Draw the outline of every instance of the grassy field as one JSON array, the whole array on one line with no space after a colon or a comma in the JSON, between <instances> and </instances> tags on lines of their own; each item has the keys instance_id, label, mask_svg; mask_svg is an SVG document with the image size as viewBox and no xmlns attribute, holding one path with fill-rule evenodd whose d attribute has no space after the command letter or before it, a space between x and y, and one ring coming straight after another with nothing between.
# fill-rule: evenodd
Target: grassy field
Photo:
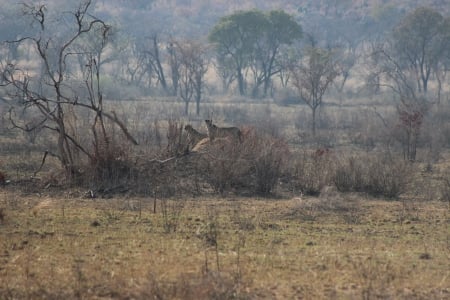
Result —
<instances>
[{"instance_id":1,"label":"grassy field","mask_svg":"<svg viewBox=\"0 0 450 300\"><path fill-rule=\"evenodd\" d=\"M10 183L0 187L0 299L450 299L450 289L450 183L447 179L450 162L447 144L438 147L434 157L426 146L419 148L418 161L413 164L404 164L400 147L392 142L381 122L369 107L328 106L322 116L324 123L316 140L309 137L309 110L305 107L278 106L272 103L205 103L202 117L179 117L180 103L146 102L117 103L115 109L141 143L129 152L130 173L139 173L138 178L130 176L123 192L101 194L100 189L124 185L115 183L89 182L89 167L80 184L65 182L56 157L49 157L40 171L43 151L52 145L52 137L42 135L34 141L32 136L4 129L0 147L0 171ZM277 181L271 198L243 197L257 194L250 183L241 190L231 184L222 197L205 177L231 178L225 164L218 174L206 173L194 156L181 157L175 164L160 165L149 162L156 157L166 158L166 132L172 116L178 125L190 124L204 132L204 118L212 117L221 125L249 126L285 139L291 153L291 158ZM403 176L408 180L395 200L375 199L367 192L355 193L355 189L339 194L328 174L337 174L336 170L346 170L339 179L371 179L367 183L380 183L387 190ZM89 146L89 130L83 118L73 120L72 127L80 131L77 136ZM312 154L322 147L330 153L320 159ZM163 137L159 149L155 145L156 131ZM95 200L87 197L89 188L98 192ZM396 161L407 167L401 172L395 171ZM307 194L311 184L311 196L298 196L300 190ZM354 153L355 163L348 159Z\"/></svg>"},{"instance_id":2,"label":"grassy field","mask_svg":"<svg viewBox=\"0 0 450 300\"><path fill-rule=\"evenodd\" d=\"M22 194L11 187L0 192L0 299L7 299L106 299L328 299L448 299L450 295L450 210L446 202L387 201L370 199L351 194L312 198L308 197L288 199L228 198L195 198L171 200L155 199L140 198L85 199L82 194L75 191L58 196Z\"/></svg>"}]
</instances>

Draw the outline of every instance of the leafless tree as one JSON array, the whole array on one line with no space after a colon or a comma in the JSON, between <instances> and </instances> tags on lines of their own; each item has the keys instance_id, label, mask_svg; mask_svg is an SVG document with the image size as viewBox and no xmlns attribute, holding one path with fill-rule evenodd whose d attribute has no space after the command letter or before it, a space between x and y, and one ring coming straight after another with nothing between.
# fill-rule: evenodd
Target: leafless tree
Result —
<instances>
[{"instance_id":1,"label":"leafless tree","mask_svg":"<svg viewBox=\"0 0 450 300\"><path fill-rule=\"evenodd\" d=\"M314 136L316 132L316 114L317 110L322 104L322 100L325 93L328 88L338 74L337 68L331 52L317 47L311 47L306 50L305 58L298 64L290 65L291 82L297 92L299 97L309 106L312 112L312 132Z\"/></svg>"},{"instance_id":2,"label":"leafless tree","mask_svg":"<svg viewBox=\"0 0 450 300\"><path fill-rule=\"evenodd\" d=\"M9 97L25 110L36 111L41 119L38 123L46 129L55 134L57 142L56 147L57 151L56 155L69 178L76 171L79 163L76 159L75 152L82 152L90 161L94 161L99 151L99 145L109 147L110 137L105 127L105 119L119 127L122 133L133 143L138 144L128 131L124 123L120 121L114 112L108 112L104 110L104 100L100 82L102 59L102 54L108 42L112 28L101 20L92 16L89 12L92 1L82 1L73 12L63 14L61 23L54 26L64 26L64 34L59 35L52 30L53 24L46 20L47 10L46 5L24 5L25 16L37 23L39 28L35 34L9 43L17 43L36 51L34 59L41 64L40 74L35 71L31 72L19 63L7 63L2 70L2 86L9 92ZM91 126L93 137L94 150L84 143L71 126L71 122L79 112L84 110L94 115ZM85 64L82 70L70 71L70 66L80 59L84 60ZM13 118L14 114L10 114L12 123L17 124ZM71 78L76 78L77 86L73 86L74 82ZM20 127L25 130L33 129Z\"/></svg>"},{"instance_id":3,"label":"leafless tree","mask_svg":"<svg viewBox=\"0 0 450 300\"><path fill-rule=\"evenodd\" d=\"M194 97L196 104L196 114L199 115L200 109L200 103L201 101L205 83L204 77L208 69L209 62L207 49L201 42L195 41L186 41L182 42L174 42L179 59L180 64L179 73L179 94L185 104L185 114L188 114L189 103Z\"/></svg>"},{"instance_id":4,"label":"leafless tree","mask_svg":"<svg viewBox=\"0 0 450 300\"><path fill-rule=\"evenodd\" d=\"M176 44L177 44L175 40L171 40L168 44L167 49L169 57L168 62L168 63L170 67L172 83L172 95L174 96L178 95L178 91L180 80L180 69L181 65L180 60L178 48Z\"/></svg>"},{"instance_id":5,"label":"leafless tree","mask_svg":"<svg viewBox=\"0 0 450 300\"><path fill-rule=\"evenodd\" d=\"M401 64L392 53L389 44L382 44L374 47L371 57L371 77L380 78L375 83L379 88L393 92L398 118L397 127L404 133L396 139L402 144L405 159L412 161L416 160L416 150L420 132L423 123L424 117L433 103L430 92L424 93L422 89L417 86L416 75L415 71L408 68L403 68Z\"/></svg>"},{"instance_id":6,"label":"leafless tree","mask_svg":"<svg viewBox=\"0 0 450 300\"><path fill-rule=\"evenodd\" d=\"M164 64L161 46L160 36L155 33L146 38L143 46L142 53L145 59L145 63L148 69L151 69L156 77L157 81L161 86L163 90L166 94L169 94L169 90L166 78L166 74L162 64Z\"/></svg>"}]
</instances>

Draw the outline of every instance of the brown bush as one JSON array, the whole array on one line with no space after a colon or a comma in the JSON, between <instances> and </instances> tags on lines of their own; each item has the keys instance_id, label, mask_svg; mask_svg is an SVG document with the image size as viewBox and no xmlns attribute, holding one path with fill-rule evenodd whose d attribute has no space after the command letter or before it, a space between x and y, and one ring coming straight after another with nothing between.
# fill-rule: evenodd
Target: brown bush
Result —
<instances>
[{"instance_id":1,"label":"brown bush","mask_svg":"<svg viewBox=\"0 0 450 300\"><path fill-rule=\"evenodd\" d=\"M96 159L93 163L91 171L94 171L91 173L95 181L101 183L111 184L113 185L117 184L123 180L128 178L130 174L132 167L132 163L129 159L126 152L118 151L116 152L109 152L104 156L96 157Z\"/></svg>"},{"instance_id":2,"label":"brown bush","mask_svg":"<svg viewBox=\"0 0 450 300\"><path fill-rule=\"evenodd\" d=\"M293 189L299 190L305 194L314 195L318 195L324 186L331 185L334 172L334 165L335 155L329 150L319 149L311 153L310 151L304 151L301 153L294 156L290 171Z\"/></svg>"},{"instance_id":3,"label":"brown bush","mask_svg":"<svg viewBox=\"0 0 450 300\"><path fill-rule=\"evenodd\" d=\"M333 180L335 185L341 193L342 192L360 191L364 190L366 184L364 178L367 172L365 169L365 165L363 160L353 156L349 156L351 157L346 157L337 161L337 165L334 176Z\"/></svg>"},{"instance_id":4,"label":"brown bush","mask_svg":"<svg viewBox=\"0 0 450 300\"><path fill-rule=\"evenodd\" d=\"M263 195L271 194L277 184L289 155L289 151L287 146L283 140L269 135L265 135L253 130L247 130L241 143L228 138L216 139L212 142L208 143L207 147L203 146L205 153L202 158L201 163L205 178L210 185L217 191L221 193L227 190L233 189L238 190L246 190Z\"/></svg>"},{"instance_id":5,"label":"brown bush","mask_svg":"<svg viewBox=\"0 0 450 300\"><path fill-rule=\"evenodd\" d=\"M166 151L168 156L177 156L183 154L188 148L188 143L187 139L186 134L183 133L184 124L176 120L170 119L168 122L168 127L166 135L167 135L167 144Z\"/></svg>"},{"instance_id":6,"label":"brown bush","mask_svg":"<svg viewBox=\"0 0 450 300\"><path fill-rule=\"evenodd\" d=\"M127 180L133 167L133 164L131 160L131 146L126 143L122 143L119 137L114 137L106 142L102 142L95 145L94 146L93 154L88 162L87 167L86 165L84 175L81 180L86 181L82 183L98 186L113 186L118 184Z\"/></svg>"},{"instance_id":7,"label":"brown bush","mask_svg":"<svg viewBox=\"0 0 450 300\"><path fill-rule=\"evenodd\" d=\"M249 185L250 179L249 181L251 166L251 164L242 149L242 144L237 143L227 138L214 139L214 142L209 142L206 147L203 148L206 152L201 158L199 170L202 172L206 180L213 188L217 192L221 193L232 188L238 188Z\"/></svg>"},{"instance_id":8,"label":"brown bush","mask_svg":"<svg viewBox=\"0 0 450 300\"><path fill-rule=\"evenodd\" d=\"M405 192L409 181L412 179L411 164L401 158L396 158L389 155L377 154L369 154L360 156L350 156L338 161L334 177L334 183L340 192L363 192L375 196L380 196L388 198L396 198Z\"/></svg>"},{"instance_id":9,"label":"brown bush","mask_svg":"<svg viewBox=\"0 0 450 300\"><path fill-rule=\"evenodd\" d=\"M243 146L247 147L253 157L253 162L255 181L255 190L258 194L267 195L271 193L278 182L289 158L290 154L287 144L282 140L269 135L260 135L253 133L247 137L246 144Z\"/></svg>"}]
</instances>

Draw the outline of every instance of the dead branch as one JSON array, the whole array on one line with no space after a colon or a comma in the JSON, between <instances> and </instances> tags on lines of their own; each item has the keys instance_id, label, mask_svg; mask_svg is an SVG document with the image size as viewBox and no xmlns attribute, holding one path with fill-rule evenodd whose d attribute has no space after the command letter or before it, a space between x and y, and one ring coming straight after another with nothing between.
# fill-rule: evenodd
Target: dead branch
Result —
<instances>
[{"instance_id":1,"label":"dead branch","mask_svg":"<svg viewBox=\"0 0 450 300\"><path fill-rule=\"evenodd\" d=\"M37 174L38 173L42 170L42 168L45 163L46 159L49 154L54 157L58 157L57 155L53 153L48 150L47 149L44 153L40 167L33 173L33 177L35 177Z\"/></svg>"},{"instance_id":2,"label":"dead branch","mask_svg":"<svg viewBox=\"0 0 450 300\"><path fill-rule=\"evenodd\" d=\"M376 110L376 107L373 107L373 111L376 116L380 119L385 127L385 128L390 129L390 128L387 122L383 116Z\"/></svg>"},{"instance_id":3,"label":"dead branch","mask_svg":"<svg viewBox=\"0 0 450 300\"><path fill-rule=\"evenodd\" d=\"M116 111L111 111L112 115L108 114L109 113L102 112L103 115L117 124L121 129L129 141L130 140L134 145L138 145L138 143L134 138L129 132L125 125L124 125L122 121L119 120L115 112Z\"/></svg>"}]
</instances>

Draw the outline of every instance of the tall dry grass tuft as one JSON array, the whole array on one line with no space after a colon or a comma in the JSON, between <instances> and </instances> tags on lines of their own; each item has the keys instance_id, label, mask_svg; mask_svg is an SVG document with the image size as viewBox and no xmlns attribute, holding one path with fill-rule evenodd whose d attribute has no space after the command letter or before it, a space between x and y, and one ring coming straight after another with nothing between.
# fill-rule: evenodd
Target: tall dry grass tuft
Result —
<instances>
[{"instance_id":1,"label":"tall dry grass tuft","mask_svg":"<svg viewBox=\"0 0 450 300\"><path fill-rule=\"evenodd\" d=\"M202 174L207 183L210 184L215 191L221 194L234 188L248 187L251 184L249 178L251 166L249 161L241 150L242 145L234 142L229 138L218 138L207 145L205 154L200 157L198 169Z\"/></svg>"},{"instance_id":2,"label":"tall dry grass tuft","mask_svg":"<svg viewBox=\"0 0 450 300\"><path fill-rule=\"evenodd\" d=\"M153 299L242 299L246 299L245 292L240 291L240 283L236 281L233 277L222 273L220 274L212 272L201 274L181 274L174 282L170 282L155 278L155 275L151 274L148 277L148 283L144 289L139 294L138 298Z\"/></svg>"},{"instance_id":3,"label":"tall dry grass tuft","mask_svg":"<svg viewBox=\"0 0 450 300\"><path fill-rule=\"evenodd\" d=\"M244 146L248 148L251 156L253 156L253 168L255 180L255 193L262 195L269 195L275 188L290 158L290 152L287 143L283 140L272 135L265 134L261 134L255 131L251 131L246 137L246 141Z\"/></svg>"},{"instance_id":4,"label":"tall dry grass tuft","mask_svg":"<svg viewBox=\"0 0 450 300\"><path fill-rule=\"evenodd\" d=\"M413 174L412 164L400 158L396 158L390 155L372 153L358 156L348 156L336 161L337 165L333 180L339 191L344 192L362 192L373 196L393 199L398 197L407 191L408 183L411 182Z\"/></svg>"},{"instance_id":5,"label":"tall dry grass tuft","mask_svg":"<svg viewBox=\"0 0 450 300\"><path fill-rule=\"evenodd\" d=\"M205 179L213 188L217 192L222 193L229 191L256 193L262 195L268 195L273 192L281 176L289 157L289 151L286 143L281 139L253 130L246 129L241 142L228 138L217 139L210 143L206 148L205 155L201 156L199 170L204 174Z\"/></svg>"},{"instance_id":6,"label":"tall dry grass tuft","mask_svg":"<svg viewBox=\"0 0 450 300\"><path fill-rule=\"evenodd\" d=\"M180 220L181 215L185 205L185 200L179 200L171 201L166 198L162 198L160 201L164 232L167 233L172 233L177 231Z\"/></svg>"},{"instance_id":7,"label":"tall dry grass tuft","mask_svg":"<svg viewBox=\"0 0 450 300\"><path fill-rule=\"evenodd\" d=\"M335 166L335 156L331 151L326 148L315 151L304 151L298 154L294 155L289 171L290 175L290 184L293 190L300 191L305 194L310 195L319 195L320 191L326 186L331 185Z\"/></svg>"},{"instance_id":8,"label":"tall dry grass tuft","mask_svg":"<svg viewBox=\"0 0 450 300\"><path fill-rule=\"evenodd\" d=\"M168 156L178 156L183 154L187 151L188 147L187 135L183 133L184 124L178 120L170 119L168 121L168 126L166 134L167 139L167 143L166 152Z\"/></svg>"},{"instance_id":9,"label":"tall dry grass tuft","mask_svg":"<svg viewBox=\"0 0 450 300\"><path fill-rule=\"evenodd\" d=\"M132 151L128 144L121 144L118 140L114 140L110 143L104 143L97 147L86 168L85 174L84 178L89 182L83 182L85 183L106 186L113 186L128 180L132 173L133 169L133 163L131 157Z\"/></svg>"}]
</instances>

